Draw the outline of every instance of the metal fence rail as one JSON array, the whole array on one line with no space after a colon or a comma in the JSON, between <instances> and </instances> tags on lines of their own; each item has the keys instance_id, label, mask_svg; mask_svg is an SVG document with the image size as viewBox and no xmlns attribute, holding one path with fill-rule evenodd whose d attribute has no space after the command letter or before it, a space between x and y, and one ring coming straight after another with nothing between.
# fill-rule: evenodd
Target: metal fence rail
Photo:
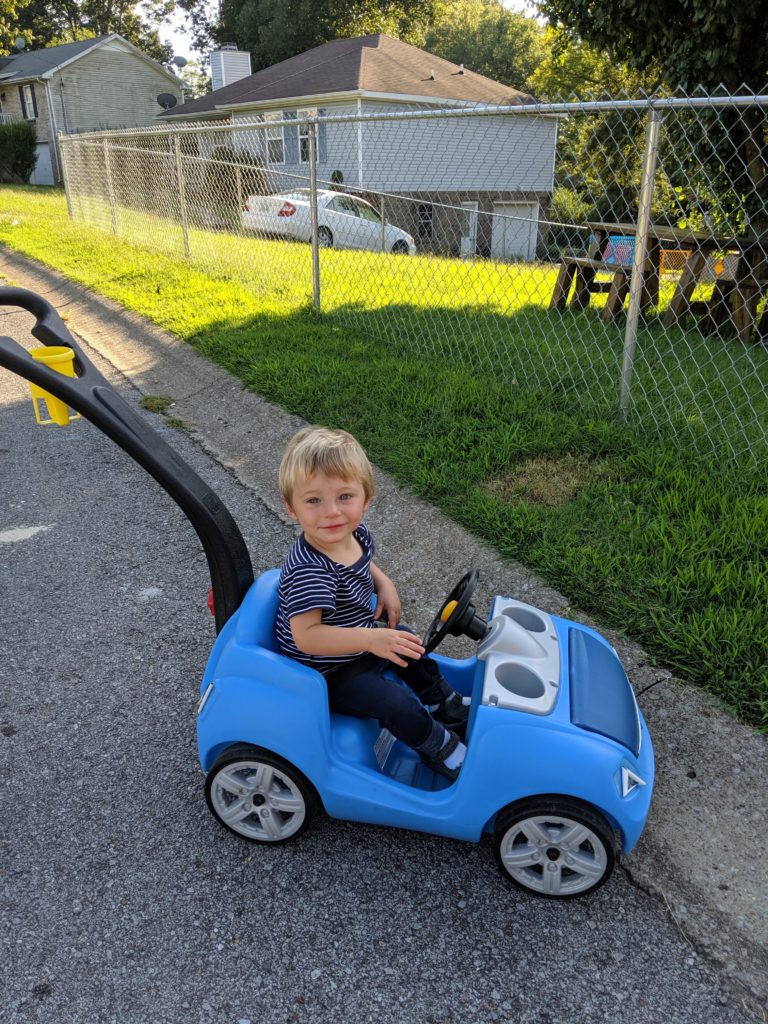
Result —
<instances>
[{"instance_id":1,"label":"metal fence rail","mask_svg":"<svg viewBox=\"0 0 768 1024\"><path fill-rule=\"evenodd\" d=\"M578 407L585 416L623 420L629 429L674 440L681 447L729 458L767 458L768 432L768 96L678 96L516 106L392 111L288 111L273 120L250 118L60 137L70 216L144 247L182 255L213 274L232 275L287 311L312 302L316 308L391 345L532 391L556 408Z\"/></svg>"}]
</instances>

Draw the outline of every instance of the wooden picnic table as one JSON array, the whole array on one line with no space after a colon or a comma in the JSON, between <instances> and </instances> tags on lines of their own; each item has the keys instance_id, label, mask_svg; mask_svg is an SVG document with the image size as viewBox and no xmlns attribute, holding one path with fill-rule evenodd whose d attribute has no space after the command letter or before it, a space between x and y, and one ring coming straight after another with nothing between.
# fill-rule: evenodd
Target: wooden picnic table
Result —
<instances>
[{"instance_id":1,"label":"wooden picnic table","mask_svg":"<svg viewBox=\"0 0 768 1024\"><path fill-rule=\"evenodd\" d=\"M641 305L642 309L658 305L661 256L662 248L673 247L688 253L677 287L664 316L664 326L671 327L689 312L702 313L701 329L706 333L716 330L732 319L737 338L744 341L749 339L755 326L760 295L768 286L768 239L755 236L718 235L708 232L651 224L648 233ZM587 308L592 292L608 290L609 296L602 317L608 323L621 313L628 290L632 266L610 261L610 237L635 238L637 225L602 221L585 223L592 237L588 258L563 257L550 308L564 308L572 280L576 277L576 287L570 304L576 308ZM716 279L712 296L707 303L692 303L692 295L707 266L707 256L714 252L729 252L738 254L736 273L733 277ZM768 314L763 314L758 330L761 341L768 333ZM594 281L599 272L612 273L609 286Z\"/></svg>"}]
</instances>

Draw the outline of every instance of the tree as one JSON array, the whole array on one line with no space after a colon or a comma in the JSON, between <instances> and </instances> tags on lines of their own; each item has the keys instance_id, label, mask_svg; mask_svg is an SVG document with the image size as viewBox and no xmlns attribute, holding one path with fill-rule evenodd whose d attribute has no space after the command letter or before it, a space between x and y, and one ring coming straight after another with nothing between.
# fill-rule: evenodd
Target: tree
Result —
<instances>
[{"instance_id":1,"label":"tree","mask_svg":"<svg viewBox=\"0 0 768 1024\"><path fill-rule=\"evenodd\" d=\"M534 19L505 8L499 0L455 0L441 19L426 32L425 49L457 64L463 64L473 71L515 88L525 89L528 81L546 55L547 49L544 30Z\"/></svg>"},{"instance_id":2,"label":"tree","mask_svg":"<svg viewBox=\"0 0 768 1024\"><path fill-rule=\"evenodd\" d=\"M25 6L26 0L0 0L0 56L13 52L15 38L20 34L17 27L20 10Z\"/></svg>"},{"instance_id":3,"label":"tree","mask_svg":"<svg viewBox=\"0 0 768 1024\"><path fill-rule=\"evenodd\" d=\"M186 65L180 70L179 75L183 85L185 101L194 99L204 95L210 91L211 82L209 76L203 69L199 61L188 61Z\"/></svg>"},{"instance_id":4,"label":"tree","mask_svg":"<svg viewBox=\"0 0 768 1024\"><path fill-rule=\"evenodd\" d=\"M669 85L690 90L700 85L712 90L722 84L732 93L744 84L758 92L765 84L768 71L768 5L755 1L734 4L731 0L631 0L618 4L613 0L537 0L538 9L548 17L553 26L562 25L571 33L633 67L642 70L658 61Z\"/></svg>"},{"instance_id":5,"label":"tree","mask_svg":"<svg viewBox=\"0 0 768 1024\"><path fill-rule=\"evenodd\" d=\"M219 43L234 42L242 49L251 51L253 71L267 67L334 39L382 32L417 45L423 44L426 31L444 7L446 0L222 0L220 20L214 29L214 37Z\"/></svg>"},{"instance_id":6,"label":"tree","mask_svg":"<svg viewBox=\"0 0 768 1024\"><path fill-rule=\"evenodd\" d=\"M552 25L563 25L568 32L638 69L646 69L657 61L670 88L680 86L690 92L701 86L713 92L723 85L731 94L739 91L742 85L755 92L761 92L768 78L768 4L758 2L734 3L730 0L629 0L621 5L612 0L537 0L538 9L548 17ZM745 224L760 232L768 227L768 212L763 195L768 166L765 113L756 106L742 110L704 112L687 127L686 152L692 152L691 130L705 140L712 155L702 183L719 188L722 181L730 190L737 207L740 201L746 217ZM696 168L680 166L694 192L700 187Z\"/></svg>"},{"instance_id":7,"label":"tree","mask_svg":"<svg viewBox=\"0 0 768 1024\"><path fill-rule=\"evenodd\" d=\"M634 97L643 92L653 92L662 78L658 65L652 65L643 71L637 71L586 42L568 35L560 28L549 28L545 32L546 54L528 80L528 87L539 99L551 101L622 96Z\"/></svg>"},{"instance_id":8,"label":"tree","mask_svg":"<svg viewBox=\"0 0 768 1024\"><path fill-rule=\"evenodd\" d=\"M23 35L33 49L61 44L113 33L118 33L151 57L164 64L174 55L172 45L161 42L160 33L163 26L169 26L171 17L178 6L175 0L57 0L32 0L17 12L13 33ZM185 0L185 10L202 4L202 0ZM2 5L15 0L0 0Z\"/></svg>"}]
</instances>

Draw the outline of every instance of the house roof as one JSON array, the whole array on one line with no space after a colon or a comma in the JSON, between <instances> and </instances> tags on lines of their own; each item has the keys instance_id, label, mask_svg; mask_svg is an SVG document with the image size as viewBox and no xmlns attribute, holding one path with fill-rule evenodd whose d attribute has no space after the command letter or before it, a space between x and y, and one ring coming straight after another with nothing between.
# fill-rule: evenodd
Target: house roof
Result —
<instances>
[{"instance_id":1,"label":"house roof","mask_svg":"<svg viewBox=\"0 0 768 1024\"><path fill-rule=\"evenodd\" d=\"M6 57L0 57L0 77L5 81L21 80L40 77L79 56L88 50L110 38L110 36L102 36L80 41L37 50L25 51Z\"/></svg>"},{"instance_id":2,"label":"house roof","mask_svg":"<svg viewBox=\"0 0 768 1024\"><path fill-rule=\"evenodd\" d=\"M47 77L65 65L79 58L89 51L107 44L117 44L128 51L132 51L145 62L153 66L172 80L176 80L176 76L116 32L81 41L35 50L21 52L10 56L0 57L0 79L4 84L8 82L18 82Z\"/></svg>"},{"instance_id":3,"label":"house roof","mask_svg":"<svg viewBox=\"0 0 768 1024\"><path fill-rule=\"evenodd\" d=\"M326 94L360 93L385 94L475 103L518 104L533 99L526 94L384 34L333 40L175 108L161 116L175 117L205 114L235 106L279 102Z\"/></svg>"}]
</instances>

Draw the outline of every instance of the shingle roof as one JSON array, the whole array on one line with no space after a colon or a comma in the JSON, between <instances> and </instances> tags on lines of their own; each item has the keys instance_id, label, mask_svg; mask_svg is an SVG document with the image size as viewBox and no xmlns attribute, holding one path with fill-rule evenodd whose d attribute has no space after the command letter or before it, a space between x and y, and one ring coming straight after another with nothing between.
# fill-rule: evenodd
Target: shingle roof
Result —
<instances>
[{"instance_id":1,"label":"shingle roof","mask_svg":"<svg viewBox=\"0 0 768 1024\"><path fill-rule=\"evenodd\" d=\"M290 100L299 97L360 91L484 103L515 104L531 100L526 94L384 34L376 34L332 41L295 56L167 112L173 116L212 112L218 107L240 104Z\"/></svg>"},{"instance_id":2,"label":"shingle roof","mask_svg":"<svg viewBox=\"0 0 768 1024\"><path fill-rule=\"evenodd\" d=\"M0 59L0 78L5 82L39 77L61 65L107 39L110 36L102 36L81 41L37 50L25 51Z\"/></svg>"}]
</instances>

